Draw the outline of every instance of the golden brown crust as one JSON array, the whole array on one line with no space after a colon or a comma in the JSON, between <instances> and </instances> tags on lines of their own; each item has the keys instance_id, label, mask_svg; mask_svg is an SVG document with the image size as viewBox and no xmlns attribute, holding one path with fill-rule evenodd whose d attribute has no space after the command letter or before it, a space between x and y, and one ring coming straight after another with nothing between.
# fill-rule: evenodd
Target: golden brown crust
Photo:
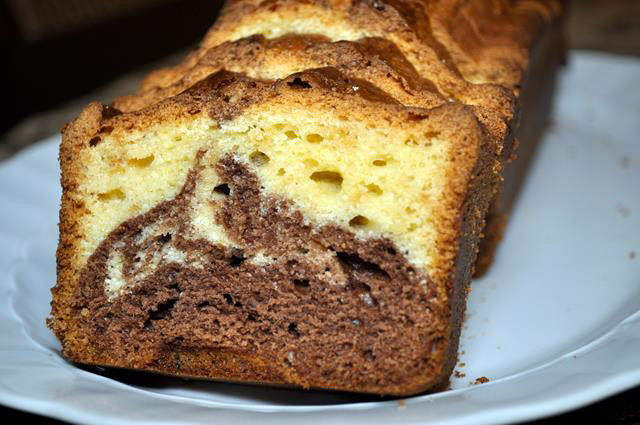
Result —
<instances>
[{"instance_id":1,"label":"golden brown crust","mask_svg":"<svg viewBox=\"0 0 640 425\"><path fill-rule=\"evenodd\" d=\"M261 20L284 17L293 21L303 16L326 21L341 21L355 31L376 33L395 43L411 61L409 50L419 50L421 74L433 75L448 95L460 96L460 90L466 88L465 80L483 83L494 83L516 90L528 59L528 51L542 25L560 15L562 2L555 0L486 1L482 0L470 1L453 0L447 1L357 1L339 0L310 2L295 0L266 1L246 0L227 1L220 18L206 36L199 50L191 54L184 62L173 69L160 70L148 77L142 85L143 92L152 87L171 84L213 46L242 37L242 26L250 26ZM482 96L482 91L491 91L487 88L466 97L470 101ZM301 32L296 26L291 32Z\"/></svg>"},{"instance_id":2,"label":"golden brown crust","mask_svg":"<svg viewBox=\"0 0 640 425\"><path fill-rule=\"evenodd\" d=\"M140 90L138 94L117 98L113 104L117 109L127 112L142 109L161 100L178 94L209 75L223 69L246 74L250 77L275 80L305 69L325 67L334 67L348 77L367 80L390 94L403 104L428 108L438 106L446 102L433 83L419 75L414 68L402 55L396 46L386 40L378 38L361 39L357 42L342 41L332 42L321 36L299 35L289 35L273 39L267 39L263 36L257 35L238 40L226 42L210 49L190 69L185 69L174 83L157 85Z\"/></svg>"},{"instance_id":3,"label":"golden brown crust","mask_svg":"<svg viewBox=\"0 0 640 425\"><path fill-rule=\"evenodd\" d=\"M65 339L67 331L73 332L72 320L68 308L68 301L73 293L73 283L77 278L80 268L77 258L78 254L78 243L82 236L79 230L79 223L83 215L83 202L76 192L78 183L82 178L82 153L85 148L84 144L100 132L102 120L111 114L109 108L96 102L87 106L77 119L63 127L63 133L65 142L61 144L59 158L61 169L61 176L62 196L59 225L59 241L56 255L57 269L57 283L64 282L66 284L57 284L52 290L53 295L51 318L47 323L61 341Z\"/></svg>"},{"instance_id":4,"label":"golden brown crust","mask_svg":"<svg viewBox=\"0 0 640 425\"><path fill-rule=\"evenodd\" d=\"M537 35L545 24L557 18L561 12L561 2L556 0L532 1L528 0L466 1L430 1L427 6L428 14L435 38L447 47L452 59L463 76L469 80L496 83L513 90L517 89L520 83L523 71L528 65L529 51Z\"/></svg>"},{"instance_id":5,"label":"golden brown crust","mask_svg":"<svg viewBox=\"0 0 640 425\"><path fill-rule=\"evenodd\" d=\"M503 173L504 181L490 208L487 218L487 224L481 244L476 266L475 276L481 276L489 269L499 243L503 237L515 199L523 182L529 165L532 160L539 142L548 123L557 70L563 64L565 52L562 17L546 25L531 46L530 59L519 89L518 104L520 118L514 131L515 145L512 149L510 161L504 166Z\"/></svg>"},{"instance_id":6,"label":"golden brown crust","mask_svg":"<svg viewBox=\"0 0 640 425\"><path fill-rule=\"evenodd\" d=\"M426 5L420 2L345 1L337 0L326 2L303 2L296 0L263 1L263 2L239 0L228 2L220 17L204 39L199 49L178 66L147 77L141 89L145 91L154 86L175 82L212 47L253 34L253 27L260 23L260 29L265 32L282 19L303 22L293 26L289 32L310 34L324 32L325 36L335 31L345 31L349 34L338 35L336 39L343 39L348 35L353 41L365 37L383 37L395 44L423 77L433 82L441 93L471 105L477 105L489 108L504 117L510 117L512 112L511 100L508 91L501 87L489 84L471 84L459 74L455 64L449 58L447 47L443 45L433 36L426 13ZM302 29L303 24L308 24L309 28Z\"/></svg>"}]
</instances>

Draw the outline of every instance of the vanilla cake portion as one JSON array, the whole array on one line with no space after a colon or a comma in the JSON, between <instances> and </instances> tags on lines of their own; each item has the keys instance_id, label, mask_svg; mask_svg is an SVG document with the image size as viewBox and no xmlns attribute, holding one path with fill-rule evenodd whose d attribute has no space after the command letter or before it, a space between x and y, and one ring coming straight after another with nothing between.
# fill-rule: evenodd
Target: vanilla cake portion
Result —
<instances>
[{"instance_id":1,"label":"vanilla cake portion","mask_svg":"<svg viewBox=\"0 0 640 425\"><path fill-rule=\"evenodd\" d=\"M500 176L492 140L469 107L453 102L429 109L404 106L368 82L349 77L330 67L303 71L274 82L258 80L226 71L215 72L180 94L130 113L94 103L64 129L61 156L63 193L58 254L58 277L49 324L62 343L64 356L79 363L138 369L190 377L385 394L411 394L445 384L455 362L466 287L470 278L485 213Z\"/></svg>"}]
</instances>

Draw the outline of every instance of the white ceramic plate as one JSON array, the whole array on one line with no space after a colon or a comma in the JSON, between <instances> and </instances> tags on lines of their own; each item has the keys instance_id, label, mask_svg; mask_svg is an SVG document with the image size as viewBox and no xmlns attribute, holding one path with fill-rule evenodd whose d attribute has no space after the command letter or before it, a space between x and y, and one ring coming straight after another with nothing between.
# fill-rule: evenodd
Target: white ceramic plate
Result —
<instances>
[{"instance_id":1,"label":"white ceramic plate","mask_svg":"<svg viewBox=\"0 0 640 425\"><path fill-rule=\"evenodd\" d=\"M537 418L566 411L640 384L640 138L640 62L611 56L580 53L570 56L570 65L562 77L553 125L546 136L490 274L473 284L461 346L459 371L467 376L453 380L453 390L399 401L344 395L181 380L126 374L118 380L80 369L61 359L59 344L45 326L55 271L56 226L60 192L57 163L57 138L47 140L0 166L0 403L77 423L124 424L134 422L153 424L208 423L242 424L259 419L263 424L338 423L386 424L391 422L457 424L505 423ZM491 381L481 385L469 384L483 375Z\"/></svg>"}]
</instances>

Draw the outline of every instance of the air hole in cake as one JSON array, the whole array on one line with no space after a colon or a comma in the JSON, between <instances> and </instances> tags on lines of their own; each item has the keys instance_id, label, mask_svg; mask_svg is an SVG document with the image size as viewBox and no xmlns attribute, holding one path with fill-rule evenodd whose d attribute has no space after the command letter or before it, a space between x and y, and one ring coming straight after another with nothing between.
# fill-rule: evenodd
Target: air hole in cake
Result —
<instances>
[{"instance_id":1,"label":"air hole in cake","mask_svg":"<svg viewBox=\"0 0 640 425\"><path fill-rule=\"evenodd\" d=\"M424 136L427 140L435 138L439 136L440 134L440 132L436 131L429 131L424 133Z\"/></svg>"},{"instance_id":2,"label":"air hole in cake","mask_svg":"<svg viewBox=\"0 0 640 425\"><path fill-rule=\"evenodd\" d=\"M169 300L157 306L156 310L150 312L149 317L150 320L159 320L163 319L171 314L171 311L174 307L178 299L169 299Z\"/></svg>"},{"instance_id":3,"label":"air hole in cake","mask_svg":"<svg viewBox=\"0 0 640 425\"><path fill-rule=\"evenodd\" d=\"M172 238L172 234L170 233L165 233L167 234L160 235L157 239L157 241L161 244L166 244L170 242Z\"/></svg>"},{"instance_id":4,"label":"air hole in cake","mask_svg":"<svg viewBox=\"0 0 640 425\"><path fill-rule=\"evenodd\" d=\"M384 160L380 159L377 159L372 162L374 166L386 166L387 164L388 163Z\"/></svg>"},{"instance_id":5,"label":"air hole in cake","mask_svg":"<svg viewBox=\"0 0 640 425\"><path fill-rule=\"evenodd\" d=\"M113 130L114 129L113 126L105 126L101 128L100 127L99 133L107 134L111 134L111 133Z\"/></svg>"},{"instance_id":6,"label":"air hole in cake","mask_svg":"<svg viewBox=\"0 0 640 425\"><path fill-rule=\"evenodd\" d=\"M311 143L319 143L323 141L324 139L322 136L316 133L311 133L306 136L306 140Z\"/></svg>"},{"instance_id":7,"label":"air hole in cake","mask_svg":"<svg viewBox=\"0 0 640 425\"><path fill-rule=\"evenodd\" d=\"M249 321L257 321L259 316L258 315L258 314L254 312L250 312L249 314L248 312L247 319Z\"/></svg>"},{"instance_id":8,"label":"air hole in cake","mask_svg":"<svg viewBox=\"0 0 640 425\"><path fill-rule=\"evenodd\" d=\"M128 160L127 162L130 166L138 168L144 168L149 166L153 162L155 158L154 155L149 155L149 156L141 158L133 158Z\"/></svg>"},{"instance_id":9,"label":"air hole in cake","mask_svg":"<svg viewBox=\"0 0 640 425\"><path fill-rule=\"evenodd\" d=\"M226 293L222 295L223 296L227 304L232 305L234 304L233 298L230 294Z\"/></svg>"},{"instance_id":10,"label":"air hole in cake","mask_svg":"<svg viewBox=\"0 0 640 425\"><path fill-rule=\"evenodd\" d=\"M120 189L114 189L110 191L104 193L100 193L96 196L98 196L98 200L102 201L121 200L125 199L125 195L123 191Z\"/></svg>"},{"instance_id":11,"label":"air hole in cake","mask_svg":"<svg viewBox=\"0 0 640 425\"><path fill-rule=\"evenodd\" d=\"M357 281L351 280L345 288L354 292L358 295L358 298L366 304L371 307L377 307L379 304L377 300L371 293L371 288L367 284Z\"/></svg>"},{"instance_id":12,"label":"air hole in cake","mask_svg":"<svg viewBox=\"0 0 640 425\"><path fill-rule=\"evenodd\" d=\"M428 116L429 115L414 113L409 113L408 116L409 120L414 121L420 121L425 120Z\"/></svg>"},{"instance_id":13,"label":"air hole in cake","mask_svg":"<svg viewBox=\"0 0 640 425\"><path fill-rule=\"evenodd\" d=\"M346 252L337 252L336 255L342 266L348 269L356 271L364 271L372 274L377 275L386 279L390 279L389 274L385 271L377 264L363 260L361 257L356 254L350 254Z\"/></svg>"},{"instance_id":14,"label":"air hole in cake","mask_svg":"<svg viewBox=\"0 0 640 425\"><path fill-rule=\"evenodd\" d=\"M363 353L363 357L368 361L374 361L375 359L375 357L372 350L365 350Z\"/></svg>"},{"instance_id":15,"label":"air hole in cake","mask_svg":"<svg viewBox=\"0 0 640 425\"><path fill-rule=\"evenodd\" d=\"M204 309L211 306L211 305L209 301L206 301L198 303L196 307L199 309Z\"/></svg>"},{"instance_id":16,"label":"air hole in cake","mask_svg":"<svg viewBox=\"0 0 640 425\"><path fill-rule=\"evenodd\" d=\"M358 215L354 217L349 221L349 225L353 227L364 227L368 225L369 223L369 219L364 216L360 215Z\"/></svg>"},{"instance_id":17,"label":"air hole in cake","mask_svg":"<svg viewBox=\"0 0 640 425\"><path fill-rule=\"evenodd\" d=\"M307 292L310 286L310 281L307 279L294 279L293 281L294 287L297 291L305 293L306 292Z\"/></svg>"},{"instance_id":18,"label":"air hole in cake","mask_svg":"<svg viewBox=\"0 0 640 425\"><path fill-rule=\"evenodd\" d=\"M319 171L311 174L310 178L314 181L323 186L328 190L334 192L339 192L342 187L343 177L339 172L331 171Z\"/></svg>"},{"instance_id":19,"label":"air hole in cake","mask_svg":"<svg viewBox=\"0 0 640 425\"><path fill-rule=\"evenodd\" d=\"M370 183L372 184L367 184L366 187L368 191L376 195L381 195L383 194L383 190L376 184Z\"/></svg>"},{"instance_id":20,"label":"air hole in cake","mask_svg":"<svg viewBox=\"0 0 640 425\"><path fill-rule=\"evenodd\" d=\"M261 166L266 164L270 161L270 157L264 153L260 151L254 151L254 152L250 154L249 158L252 163L257 166Z\"/></svg>"},{"instance_id":21,"label":"air hole in cake","mask_svg":"<svg viewBox=\"0 0 640 425\"><path fill-rule=\"evenodd\" d=\"M243 251L238 249L234 249L236 250L233 250L232 254L229 260L229 265L233 267L237 267L241 265L247 258L244 255Z\"/></svg>"},{"instance_id":22,"label":"air hole in cake","mask_svg":"<svg viewBox=\"0 0 640 425\"><path fill-rule=\"evenodd\" d=\"M280 168L277 173L279 175L277 176L282 176L286 174L286 171L282 168Z\"/></svg>"},{"instance_id":23,"label":"air hole in cake","mask_svg":"<svg viewBox=\"0 0 640 425\"><path fill-rule=\"evenodd\" d=\"M297 328L297 324L292 322L292 323L289 324L288 328L288 332L292 335L297 338L300 336L299 332Z\"/></svg>"},{"instance_id":24,"label":"air hole in cake","mask_svg":"<svg viewBox=\"0 0 640 425\"><path fill-rule=\"evenodd\" d=\"M98 145L97 144L101 142L101 138L98 136L96 136L91 139L90 138L89 145L90 147L94 147Z\"/></svg>"},{"instance_id":25,"label":"air hole in cake","mask_svg":"<svg viewBox=\"0 0 640 425\"><path fill-rule=\"evenodd\" d=\"M225 184L221 184L214 187L214 192L222 195L227 196L230 194L230 189L228 185L229 184L223 183Z\"/></svg>"},{"instance_id":26,"label":"air hole in cake","mask_svg":"<svg viewBox=\"0 0 640 425\"><path fill-rule=\"evenodd\" d=\"M293 81L287 83L291 88L300 89L307 89L312 87L309 83L305 81L298 77L295 77Z\"/></svg>"},{"instance_id":27,"label":"air hole in cake","mask_svg":"<svg viewBox=\"0 0 640 425\"><path fill-rule=\"evenodd\" d=\"M288 139L294 139L298 137L297 133L291 130L289 130L285 132L285 136L286 135Z\"/></svg>"},{"instance_id":28,"label":"air hole in cake","mask_svg":"<svg viewBox=\"0 0 640 425\"><path fill-rule=\"evenodd\" d=\"M390 247L388 248L387 249L387 253L389 253L391 255L396 255L397 253L395 249L391 247Z\"/></svg>"}]
</instances>

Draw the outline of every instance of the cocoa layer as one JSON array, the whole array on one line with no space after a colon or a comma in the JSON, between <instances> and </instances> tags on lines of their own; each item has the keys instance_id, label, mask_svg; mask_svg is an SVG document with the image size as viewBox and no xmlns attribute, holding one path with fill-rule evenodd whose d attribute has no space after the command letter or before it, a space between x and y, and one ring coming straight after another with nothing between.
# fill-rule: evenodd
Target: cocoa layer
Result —
<instances>
[{"instance_id":1,"label":"cocoa layer","mask_svg":"<svg viewBox=\"0 0 640 425\"><path fill-rule=\"evenodd\" d=\"M198 165L191 171L179 196L119 225L97 249L82 272L73 304L83 333L89 336L96 352L107 353L110 363L198 377L205 366L181 360L201 351L225 353L238 364L214 366L215 378L242 380L242 358L249 358L246 374L250 379L310 387L384 391L411 383L417 376L439 376L445 353L446 315L436 310L428 277L409 263L393 242L384 238L361 240L352 232L330 225L318 226L310 223L286 200L264 195L257 177L238 161L226 156L214 166L223 183L211 190L210 204L216 211L216 220L233 244L226 246L195 237L189 214L201 167L212 165ZM123 257L123 276L128 283L121 295L110 298L104 290L109 273L108 261L116 252ZM264 367L256 372L256 358Z\"/></svg>"}]
</instances>

